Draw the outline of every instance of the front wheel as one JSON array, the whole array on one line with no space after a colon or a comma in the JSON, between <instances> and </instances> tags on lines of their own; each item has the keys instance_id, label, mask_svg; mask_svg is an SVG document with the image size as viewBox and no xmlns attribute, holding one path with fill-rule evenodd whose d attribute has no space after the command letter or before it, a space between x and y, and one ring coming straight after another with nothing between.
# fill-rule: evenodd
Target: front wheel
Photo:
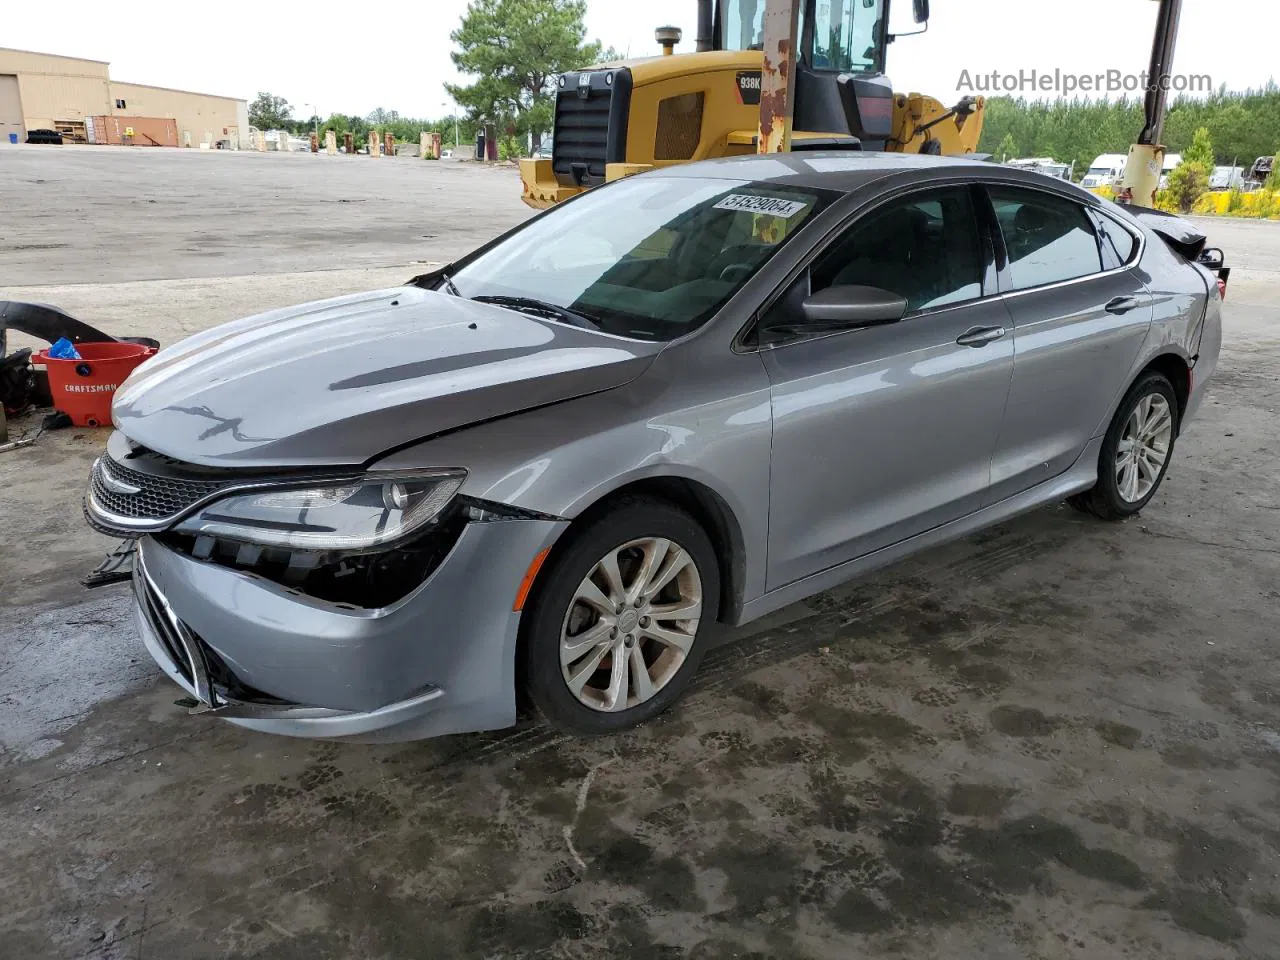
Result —
<instances>
[{"instance_id":1,"label":"front wheel","mask_svg":"<svg viewBox=\"0 0 1280 960\"><path fill-rule=\"evenodd\" d=\"M1123 399L1104 438L1100 455L1098 480L1092 489L1068 499L1072 506L1106 520L1119 520L1135 515L1152 499L1167 471L1178 429L1178 404L1172 385L1163 374L1152 371L1140 378Z\"/></svg>"},{"instance_id":2,"label":"front wheel","mask_svg":"<svg viewBox=\"0 0 1280 960\"><path fill-rule=\"evenodd\" d=\"M718 611L719 571L713 546L702 527L684 511L660 499L631 498L618 502L572 537L540 579L523 630L524 675L531 700L552 725L563 732L591 735L610 733L636 725L664 710L688 688L706 648L706 635Z\"/></svg>"}]
</instances>

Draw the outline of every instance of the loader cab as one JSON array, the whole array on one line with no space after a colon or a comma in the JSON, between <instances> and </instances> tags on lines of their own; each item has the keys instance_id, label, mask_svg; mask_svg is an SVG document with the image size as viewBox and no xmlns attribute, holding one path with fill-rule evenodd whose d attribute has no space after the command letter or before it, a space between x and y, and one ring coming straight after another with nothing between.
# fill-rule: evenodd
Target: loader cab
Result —
<instances>
[{"instance_id":1,"label":"loader cab","mask_svg":"<svg viewBox=\"0 0 1280 960\"><path fill-rule=\"evenodd\" d=\"M849 141L842 145L872 150L883 149L892 132L893 86L884 73L886 45L893 39L889 31L890 0L799 0L797 37L800 55L796 64L794 129L831 134ZM714 28L717 50L763 50L765 0L719 0L716 7ZM917 23L928 20L928 0L914 0L913 11Z\"/></svg>"},{"instance_id":2,"label":"loader cab","mask_svg":"<svg viewBox=\"0 0 1280 960\"><path fill-rule=\"evenodd\" d=\"M888 0L800 0L798 31L802 62L811 69L835 72L883 72L885 47L887 42ZM766 0L719 0L716 24L717 48L725 50L763 50L764 15Z\"/></svg>"}]
</instances>

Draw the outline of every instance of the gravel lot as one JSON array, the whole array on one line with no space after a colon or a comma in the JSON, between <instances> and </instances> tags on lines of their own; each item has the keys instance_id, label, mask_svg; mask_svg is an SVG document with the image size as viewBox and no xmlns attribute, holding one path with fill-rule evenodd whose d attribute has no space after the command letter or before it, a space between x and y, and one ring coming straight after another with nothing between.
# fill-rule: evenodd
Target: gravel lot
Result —
<instances>
[{"instance_id":1,"label":"gravel lot","mask_svg":"<svg viewBox=\"0 0 1280 960\"><path fill-rule=\"evenodd\" d=\"M1110 527L1053 507L795 606L742 631L709 657L696 693L664 718L624 737L568 742L530 720L511 731L379 748L273 739L183 713L134 635L124 588L85 593L76 581L110 543L83 526L79 502L87 466L106 440L101 432L66 430L0 458L0 718L1 954L26 958L362 957L901 958L1276 958L1280 934L1280 449L1280 223L1206 221L1234 265L1222 362L1201 415L1182 438L1162 492L1138 520ZM0 148L0 298L50 302L112 331L173 339L229 318L320 296L393 284L473 246L526 216L514 170L410 160L82 148Z\"/></svg>"}]
</instances>

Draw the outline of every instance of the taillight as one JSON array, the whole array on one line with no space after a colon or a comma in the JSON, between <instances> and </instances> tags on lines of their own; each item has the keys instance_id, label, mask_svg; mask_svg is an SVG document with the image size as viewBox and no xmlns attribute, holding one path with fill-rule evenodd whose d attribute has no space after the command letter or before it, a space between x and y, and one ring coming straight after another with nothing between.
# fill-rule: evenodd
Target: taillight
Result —
<instances>
[{"instance_id":1,"label":"taillight","mask_svg":"<svg viewBox=\"0 0 1280 960\"><path fill-rule=\"evenodd\" d=\"M1220 299L1225 300L1226 286L1226 281L1220 277L1216 280Z\"/></svg>"}]
</instances>

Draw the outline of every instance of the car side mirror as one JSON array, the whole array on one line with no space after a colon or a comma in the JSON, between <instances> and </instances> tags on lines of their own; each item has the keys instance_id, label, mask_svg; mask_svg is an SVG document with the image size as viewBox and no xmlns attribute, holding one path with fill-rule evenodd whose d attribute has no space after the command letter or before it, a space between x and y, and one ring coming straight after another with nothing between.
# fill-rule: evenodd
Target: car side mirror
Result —
<instances>
[{"instance_id":1,"label":"car side mirror","mask_svg":"<svg viewBox=\"0 0 1280 960\"><path fill-rule=\"evenodd\" d=\"M834 285L813 293L803 301L801 309L806 321L814 326L854 328L898 321L906 314L907 298L880 288L858 285Z\"/></svg>"}]
</instances>

